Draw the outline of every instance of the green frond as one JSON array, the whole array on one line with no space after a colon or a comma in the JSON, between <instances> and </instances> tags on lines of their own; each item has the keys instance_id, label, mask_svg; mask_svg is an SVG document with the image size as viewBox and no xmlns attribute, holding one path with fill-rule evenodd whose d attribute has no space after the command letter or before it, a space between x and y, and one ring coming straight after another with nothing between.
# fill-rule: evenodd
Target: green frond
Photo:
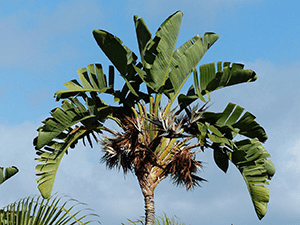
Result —
<instances>
[{"instance_id":1,"label":"green frond","mask_svg":"<svg viewBox=\"0 0 300 225\"><path fill-rule=\"evenodd\" d=\"M162 216L157 216L155 219L155 225L185 225L185 223L179 221L181 220L175 216L169 217L168 217L164 212ZM141 219L133 221L134 220L127 219L130 223L131 225L144 224L144 219ZM124 223L121 224L125 225Z\"/></svg>"},{"instance_id":2,"label":"green frond","mask_svg":"<svg viewBox=\"0 0 300 225\"><path fill-rule=\"evenodd\" d=\"M38 128L39 134L33 141L39 157L35 159L40 163L36 167L38 187L44 197L48 198L51 194L56 174L61 160L65 153L67 153L69 148L73 148L80 139L86 138L91 145L91 138L96 138L95 133L101 133L102 124L91 109L91 105L87 110L77 98L72 98L69 100L64 100L61 108L52 109L51 116L44 121L43 120L44 125Z\"/></svg>"},{"instance_id":3,"label":"green frond","mask_svg":"<svg viewBox=\"0 0 300 225\"><path fill-rule=\"evenodd\" d=\"M270 156L258 139L247 139L240 141L236 142L237 149L229 153L229 158L234 165L238 168L242 175L246 183L257 215L260 220L265 216L267 209L267 204L269 201L269 189L264 186L270 183L266 179L271 179L275 172L275 168L272 162L268 159Z\"/></svg>"},{"instance_id":4,"label":"green frond","mask_svg":"<svg viewBox=\"0 0 300 225\"><path fill-rule=\"evenodd\" d=\"M78 69L77 71L81 84L76 80L68 81L70 82L65 83L65 86L70 90L62 90L55 92L55 96L57 100L61 99L70 98L68 97L79 95L77 94L85 95L86 92L94 92L99 94L107 92L113 88L113 85L108 85L106 76L103 72L101 64L91 64L86 68ZM113 74L111 75L110 73L110 77L114 75ZM111 83L110 81L109 84Z\"/></svg>"},{"instance_id":5,"label":"green frond","mask_svg":"<svg viewBox=\"0 0 300 225\"><path fill-rule=\"evenodd\" d=\"M206 95L210 102L210 93L216 90L226 87L243 83L252 82L256 80L257 76L255 72L251 70L245 70L244 65L235 63L225 62L222 65L222 62L218 62L217 64L213 63L206 64L199 66L199 76L196 69L193 70L194 78L194 85L188 90L187 94L180 94L178 97L178 102L186 107L194 102L195 100L200 99L205 102L204 96Z\"/></svg>"},{"instance_id":6,"label":"green frond","mask_svg":"<svg viewBox=\"0 0 300 225\"><path fill-rule=\"evenodd\" d=\"M255 120L255 116L248 112L243 113L245 109L233 103L229 103L226 107L222 113L204 112L202 117L212 126L209 128L218 128L211 131L219 138L225 137L232 140L237 134L245 136L251 138L258 138L261 142L265 142L268 137L265 131ZM222 136L218 133L221 132Z\"/></svg>"},{"instance_id":7,"label":"green frond","mask_svg":"<svg viewBox=\"0 0 300 225\"><path fill-rule=\"evenodd\" d=\"M0 184L1 184L5 181L12 177L13 176L19 171L17 167L13 166L12 167L8 167L6 168L0 167Z\"/></svg>"},{"instance_id":8,"label":"green frond","mask_svg":"<svg viewBox=\"0 0 300 225\"><path fill-rule=\"evenodd\" d=\"M155 91L158 92L164 85L168 77L169 73L169 69L171 65L172 59L176 45L183 14L179 11L169 17L163 22L158 30L157 29L156 35L153 39L147 42L147 44L142 51L143 55L142 58L144 58L143 65L147 73L146 77L147 85Z\"/></svg>"},{"instance_id":9,"label":"green frond","mask_svg":"<svg viewBox=\"0 0 300 225\"><path fill-rule=\"evenodd\" d=\"M133 64L134 66L136 63L137 57L127 46L123 45L122 41L119 38L108 32L103 30L93 30L93 35L97 43L102 50L110 60L120 73L122 75L123 75L127 74L129 65Z\"/></svg>"},{"instance_id":10,"label":"green frond","mask_svg":"<svg viewBox=\"0 0 300 225\"><path fill-rule=\"evenodd\" d=\"M49 225L80 224L82 225L91 223L92 222L96 222L100 224L95 218L100 217L89 209L85 209L85 204L81 203L76 200L69 198L67 200L63 200L63 197L54 196L48 199L44 199L40 196L41 197L29 197L21 199L13 203L8 205L0 210L0 224L7 225L12 225L16 224L21 225L32 224L45 225Z\"/></svg>"}]
</instances>

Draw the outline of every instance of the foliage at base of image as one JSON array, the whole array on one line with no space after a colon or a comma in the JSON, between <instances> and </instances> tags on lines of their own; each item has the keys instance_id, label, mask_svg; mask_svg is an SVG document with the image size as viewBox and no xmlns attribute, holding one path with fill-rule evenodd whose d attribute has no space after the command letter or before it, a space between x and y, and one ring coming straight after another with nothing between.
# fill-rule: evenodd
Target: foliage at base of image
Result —
<instances>
[{"instance_id":1,"label":"foliage at base of image","mask_svg":"<svg viewBox=\"0 0 300 225\"><path fill-rule=\"evenodd\" d=\"M65 196L59 197L55 195L50 198L46 199L41 196L29 197L23 198L0 209L0 225L25 225L29 224L42 225L54 225L58 224L62 225L67 224L82 224L80 225L88 224L92 222L96 222L100 224L101 223L95 219L99 216L91 211L90 209L87 209L85 204L78 201ZM14 166L6 168L0 167L0 186L5 181L15 175L19 170Z\"/></svg>"},{"instance_id":2,"label":"foliage at base of image","mask_svg":"<svg viewBox=\"0 0 300 225\"><path fill-rule=\"evenodd\" d=\"M7 206L0 210L0 225L16 225L14 224L23 225L29 224L44 225L59 225L79 224L83 225L88 224L92 222L97 222L97 220L88 220L99 216L89 210L82 207L87 207L82 203L81 203L76 200L68 198L65 200L61 197L57 197L55 196L48 199L45 199L41 196L38 197L28 197L17 201ZM84 213L89 212L88 215Z\"/></svg>"},{"instance_id":3,"label":"foliage at base of image","mask_svg":"<svg viewBox=\"0 0 300 225\"><path fill-rule=\"evenodd\" d=\"M157 217L155 219L155 225L187 225L184 223L180 222L178 218L175 216L174 216L171 218L167 217L167 216L164 212L163 216ZM133 221L129 219L127 220L130 222L129 225L136 225L140 224L144 225L144 219ZM125 225L123 222L122 225Z\"/></svg>"}]
</instances>

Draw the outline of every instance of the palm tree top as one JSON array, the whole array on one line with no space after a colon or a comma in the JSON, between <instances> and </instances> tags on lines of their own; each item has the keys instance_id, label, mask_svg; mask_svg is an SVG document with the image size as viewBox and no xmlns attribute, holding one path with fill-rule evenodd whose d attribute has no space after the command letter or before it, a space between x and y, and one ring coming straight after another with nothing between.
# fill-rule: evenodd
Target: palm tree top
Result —
<instances>
[{"instance_id":1,"label":"palm tree top","mask_svg":"<svg viewBox=\"0 0 300 225\"><path fill-rule=\"evenodd\" d=\"M163 22L153 37L142 18L134 17L135 28L139 49L140 63L136 54L123 44L119 38L104 30L93 30L94 38L101 49L114 65L109 67L108 74L104 74L102 64L91 64L84 68L78 70L79 81L72 80L64 84L68 89L57 91L55 95L57 100L63 100L61 106L51 111L51 116L43 121L43 125L38 128L38 134L34 142L37 151L39 163L36 168L39 188L44 197L50 197L58 167L63 156L82 139L92 144L92 139L98 140L97 135L108 131L112 136L103 138L101 142L104 152L102 160L110 168L122 168L125 173L132 171L137 177L149 209L150 214L154 212L153 199L153 191L160 181L170 175L175 184L184 185L189 189L205 180L197 175L201 167L201 162L195 159L196 150L199 146L201 150L209 149L213 150L215 163L222 171L226 172L231 161L241 173L247 185L256 212L260 220L265 214L270 192L265 186L276 171L271 161L267 159L270 155L262 145L267 139L266 131L255 121L255 116L233 103L229 103L222 113L208 112L205 105L210 101L210 94L216 90L233 85L255 81L258 77L254 71L245 69L242 64L224 62L210 63L197 67L200 61L207 51L217 40L219 36L211 32L195 36L176 49L176 45L183 14L178 10ZM115 88L115 68L125 82L120 90ZM120 127L121 131L112 131L106 124L106 120L114 120ZM183 86L191 74L193 74L193 83L185 94L181 91ZM117 104L107 103L101 98L105 94L111 95ZM166 105L161 104L163 95L168 99ZM203 107L199 106L195 108L197 101L203 102ZM190 144L191 139L197 140L197 144ZM145 91L141 85L146 85ZM242 138L236 140L237 135Z\"/></svg>"}]
</instances>

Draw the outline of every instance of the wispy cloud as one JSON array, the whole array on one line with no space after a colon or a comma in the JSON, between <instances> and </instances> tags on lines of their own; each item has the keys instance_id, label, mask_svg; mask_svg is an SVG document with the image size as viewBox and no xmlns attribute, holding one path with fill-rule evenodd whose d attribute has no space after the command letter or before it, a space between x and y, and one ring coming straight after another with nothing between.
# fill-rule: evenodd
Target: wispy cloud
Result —
<instances>
[{"instance_id":1,"label":"wispy cloud","mask_svg":"<svg viewBox=\"0 0 300 225\"><path fill-rule=\"evenodd\" d=\"M0 202L1 206L6 205L15 201L22 197L25 197L29 195L38 194L36 187L34 173L34 169L35 161L34 163L35 152L33 148L32 142L33 138L36 134L36 130L37 124L33 124L29 122L25 122L16 126L12 126L1 124L0 127L0 150L1 154L0 161L0 166L5 167L14 166L18 167L20 171L15 176L11 178L0 186Z\"/></svg>"},{"instance_id":2,"label":"wispy cloud","mask_svg":"<svg viewBox=\"0 0 300 225\"><path fill-rule=\"evenodd\" d=\"M126 222L126 218L134 219L143 215L143 198L135 177L129 174L124 181L124 175L115 171L107 171L104 165L98 163L101 156L101 147L96 145L94 149L86 148L79 144L74 150L70 150L69 154L65 156L59 168L54 188L54 192L68 195L86 203L100 215L100 221L104 224L118 224ZM186 192L184 188L173 187L168 178L157 187L156 194L156 210L158 215L165 211L169 216L175 214L185 223L196 224L195 221L212 224L228 223L241 224L246 221L254 225L257 221L244 181L238 171L232 165L226 175L217 169L211 157L211 153L208 151L200 155L201 160L206 162L205 170L200 174L210 182L204 183L202 188L197 188L191 192ZM5 205L22 197L33 194L38 194L36 185L34 168L36 164L34 160L35 154L32 144L33 137L37 135L36 129L40 124L25 123L15 126L0 125L1 158L0 166L17 165L21 172L2 185L0 193L1 204ZM271 200L267 217L263 220L264 224L270 224L282 213L282 206L286 207L283 213L297 219L297 209L299 205L298 196L299 190L299 182L296 178L300 171L297 163L300 159L299 150L299 142L288 138L288 134L281 134L285 137L284 141L280 141L280 137L271 137L278 140L267 147L277 168L277 173L271 182ZM296 143L285 149L286 143ZM284 127L275 127L271 128L283 130ZM219 217L211 218L215 214L221 215ZM278 156L284 154L280 162Z\"/></svg>"}]
</instances>

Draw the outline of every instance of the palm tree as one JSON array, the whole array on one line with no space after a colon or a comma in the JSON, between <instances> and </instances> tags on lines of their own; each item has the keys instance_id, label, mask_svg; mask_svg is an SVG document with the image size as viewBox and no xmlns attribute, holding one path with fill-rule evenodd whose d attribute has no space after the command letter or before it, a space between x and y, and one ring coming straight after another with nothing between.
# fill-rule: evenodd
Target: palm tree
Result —
<instances>
[{"instance_id":1,"label":"palm tree","mask_svg":"<svg viewBox=\"0 0 300 225\"><path fill-rule=\"evenodd\" d=\"M206 180L197 175L202 165L201 161L196 160L197 149L213 149L214 159L220 169L226 172L230 161L237 167L246 182L257 215L260 219L265 215L270 191L264 186L275 172L272 162L266 158L271 157L262 145L267 139L265 131L255 120L255 116L234 103L229 103L223 112L217 113L207 111L207 104L210 100L210 93L221 88L241 83L255 81L258 75L253 71L244 69L243 65L219 62L201 65L197 71L196 66L207 51L219 37L214 33L205 33L203 38L198 34L175 50L183 14L180 10L169 17L163 22L153 38L143 19L134 15L134 20L140 54L141 62L137 62L137 56L115 36L104 30L94 30L93 35L98 45L114 65L109 67L108 76L104 74L101 64L92 64L78 71L80 82L75 79L64 84L69 89L56 92L55 96L57 100L63 99L61 107L53 109L50 117L43 121L43 125L37 129L39 133L34 142L38 154L36 171L39 190L45 198L50 197L58 167L63 156L81 139L92 146L92 139L98 140L97 134L110 133L109 137L104 136L100 142L104 152L102 159L109 169L114 168L122 169L124 173L133 172L137 178L145 199L145 224L153 224L155 219L154 214L154 191L159 182L169 175L176 185L183 185L189 190ZM115 90L115 67L125 82L121 90ZM185 94L181 93L183 85L192 73L195 81ZM106 120L114 120L120 127L122 131L113 131L107 125ZM118 104L107 104L101 97L105 94L111 95ZM234 139L239 134L238 142ZM196 100L204 102L195 104ZM168 103L163 104L166 97Z\"/></svg>"}]
</instances>

